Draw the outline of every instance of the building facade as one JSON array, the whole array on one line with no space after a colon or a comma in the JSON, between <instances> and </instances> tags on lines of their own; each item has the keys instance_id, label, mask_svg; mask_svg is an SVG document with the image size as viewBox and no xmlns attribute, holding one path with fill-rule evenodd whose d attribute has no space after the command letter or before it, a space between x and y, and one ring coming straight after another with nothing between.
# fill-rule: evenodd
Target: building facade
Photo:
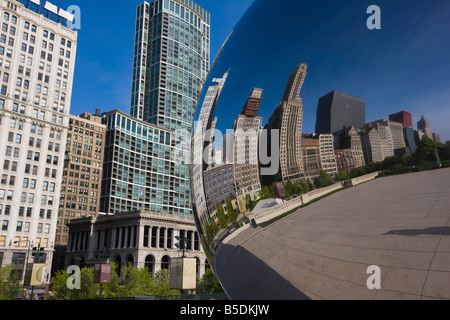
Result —
<instances>
[{"instance_id":1,"label":"building facade","mask_svg":"<svg viewBox=\"0 0 450 320\"><path fill-rule=\"evenodd\" d=\"M175 217L160 213L141 211L136 212L126 212L113 215L106 215L72 220L69 224L70 229L66 261L66 265L76 265L83 267L110 261L116 263L119 275L122 268L130 264L135 267L142 268L146 267L153 275L161 269L170 269L171 259L181 257L183 253L176 246L179 242L176 237L187 239L185 248L186 256L197 260L197 274L200 278L209 267L193 220L187 217L183 218Z\"/></svg>"},{"instance_id":2,"label":"building facade","mask_svg":"<svg viewBox=\"0 0 450 320\"><path fill-rule=\"evenodd\" d=\"M433 137L433 133L430 126L429 121L425 119L423 115L422 115L421 119L417 122L418 131L422 131L425 135L426 136L431 139L434 140Z\"/></svg>"},{"instance_id":3,"label":"building facade","mask_svg":"<svg viewBox=\"0 0 450 320\"><path fill-rule=\"evenodd\" d=\"M1 222L0 239L0 265L15 264L15 273L23 280L26 263L31 262L31 248L36 247L43 249L43 255L34 261L46 264L45 280L49 281L54 247L61 186L61 177L63 172L66 141L68 126L77 41L77 32L67 28L67 17L71 15L48 2L47 1L2 1L0 5L0 21L2 28L0 35L0 76L2 81L0 95L0 138L2 142L0 149L0 218Z\"/></svg>"},{"instance_id":4,"label":"building facade","mask_svg":"<svg viewBox=\"0 0 450 320\"><path fill-rule=\"evenodd\" d=\"M366 164L373 162L380 162L384 160L382 157L383 156L382 152L380 135L377 128L373 127L369 127L361 132L361 143L364 156Z\"/></svg>"},{"instance_id":5,"label":"building facade","mask_svg":"<svg viewBox=\"0 0 450 320\"><path fill-rule=\"evenodd\" d=\"M185 159L187 150L176 146L172 143L171 136L172 132L129 116L117 110L102 114L106 126L105 149L100 211L107 214L113 214L143 210L183 217L192 217L189 172L189 164L173 161L175 159Z\"/></svg>"},{"instance_id":6,"label":"building facade","mask_svg":"<svg viewBox=\"0 0 450 320\"><path fill-rule=\"evenodd\" d=\"M265 127L268 133L269 142L273 139L272 134L272 130L279 130L279 149L280 169L278 174L272 177L263 177L265 185L271 185L274 179L277 180L298 182L305 177L303 161L302 142L303 114L303 103L300 94L307 72L307 64L300 64L294 71L290 77L285 90L281 103L275 110L269 119L268 123ZM268 142L269 152L273 152L270 149L271 143Z\"/></svg>"},{"instance_id":7,"label":"building facade","mask_svg":"<svg viewBox=\"0 0 450 320\"><path fill-rule=\"evenodd\" d=\"M307 137L307 135L303 135L302 142L302 148L304 172L305 178L309 179L312 181L319 176L321 169L322 171L320 148L320 140L312 137Z\"/></svg>"},{"instance_id":8,"label":"building facade","mask_svg":"<svg viewBox=\"0 0 450 320\"><path fill-rule=\"evenodd\" d=\"M402 112L397 112L399 113L389 115L389 121L397 122L402 124L403 128L413 128L412 114L406 111L400 111Z\"/></svg>"},{"instance_id":9,"label":"building facade","mask_svg":"<svg viewBox=\"0 0 450 320\"><path fill-rule=\"evenodd\" d=\"M234 178L234 169L232 164L228 165L222 165L211 168L205 171L204 174L205 192L208 209L211 214L215 212L217 204L221 205L225 204L226 200L236 198L236 192Z\"/></svg>"},{"instance_id":10,"label":"building facade","mask_svg":"<svg viewBox=\"0 0 450 320\"><path fill-rule=\"evenodd\" d=\"M68 235L69 230L67 223L74 219L99 215L101 186L103 170L104 146L106 128L102 123L102 119L98 110L96 114L85 113L78 116L70 115L69 126L65 150L66 154L64 161L64 167L61 184L61 193L59 204L58 218L55 241L55 253L53 259L52 274L65 267L65 253L67 245Z\"/></svg>"},{"instance_id":11,"label":"building facade","mask_svg":"<svg viewBox=\"0 0 450 320\"><path fill-rule=\"evenodd\" d=\"M319 134L320 159L323 172L324 171L329 175L333 177L338 173L338 170L335 156L334 147L334 138L332 134Z\"/></svg>"},{"instance_id":12,"label":"building facade","mask_svg":"<svg viewBox=\"0 0 450 320\"><path fill-rule=\"evenodd\" d=\"M236 187L236 191L237 195L257 194L261 189L261 184L259 170L259 160L258 156L259 144L259 136L263 118L252 115L257 113L262 100L261 95L263 91L260 89L254 89L251 94L242 112L235 121L233 126L234 138L233 146L234 156L233 168L234 172L234 180Z\"/></svg>"},{"instance_id":13,"label":"building facade","mask_svg":"<svg viewBox=\"0 0 450 320\"><path fill-rule=\"evenodd\" d=\"M362 129L365 125L365 102L363 99L341 92L335 90L320 98L318 103L316 123L316 134L332 134L343 129L345 127L354 127L357 129Z\"/></svg>"},{"instance_id":14,"label":"building facade","mask_svg":"<svg viewBox=\"0 0 450 320\"><path fill-rule=\"evenodd\" d=\"M341 150L335 150L335 156L338 172L341 172L342 170L346 170L350 172L351 169L356 167L355 160L354 161L353 153L351 149L345 149Z\"/></svg>"},{"instance_id":15,"label":"building facade","mask_svg":"<svg viewBox=\"0 0 450 320\"><path fill-rule=\"evenodd\" d=\"M191 131L197 106L210 66L210 14L191 0L156 0L150 3L144 2L137 7L134 60L133 64L131 110L131 116L169 130L184 129Z\"/></svg>"},{"instance_id":16,"label":"building facade","mask_svg":"<svg viewBox=\"0 0 450 320\"><path fill-rule=\"evenodd\" d=\"M365 162L360 135L360 131L353 127L349 127L334 133L334 146L335 150L348 150L348 149L352 151L352 157L356 168L357 167L364 166Z\"/></svg>"}]
</instances>

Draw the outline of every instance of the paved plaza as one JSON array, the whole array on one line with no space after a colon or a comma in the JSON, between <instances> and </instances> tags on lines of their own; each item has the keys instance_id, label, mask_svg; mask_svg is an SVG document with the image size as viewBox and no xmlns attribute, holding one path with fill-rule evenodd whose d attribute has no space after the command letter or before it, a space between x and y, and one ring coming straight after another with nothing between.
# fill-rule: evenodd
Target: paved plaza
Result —
<instances>
[{"instance_id":1,"label":"paved plaza","mask_svg":"<svg viewBox=\"0 0 450 320\"><path fill-rule=\"evenodd\" d=\"M232 299L366 299L450 299L450 168L381 178L338 192L291 215L265 228L246 228L220 245L215 255L215 269L225 288ZM381 269L381 288L369 290L366 281L373 275L366 272L373 264Z\"/></svg>"}]
</instances>

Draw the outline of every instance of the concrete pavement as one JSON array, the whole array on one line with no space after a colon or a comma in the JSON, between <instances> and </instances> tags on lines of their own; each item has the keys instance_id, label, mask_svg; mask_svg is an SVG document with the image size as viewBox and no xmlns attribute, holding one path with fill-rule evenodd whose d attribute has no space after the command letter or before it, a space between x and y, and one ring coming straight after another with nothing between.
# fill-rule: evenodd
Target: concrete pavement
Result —
<instances>
[{"instance_id":1,"label":"concrete pavement","mask_svg":"<svg viewBox=\"0 0 450 320\"><path fill-rule=\"evenodd\" d=\"M303 209L265 228L248 228L219 246L215 257L215 269L224 287L232 299L406 299L450 299L450 168L382 178L342 191ZM372 274L367 273L368 266L377 265L381 271L380 279L381 289L368 290L367 281Z\"/></svg>"}]
</instances>

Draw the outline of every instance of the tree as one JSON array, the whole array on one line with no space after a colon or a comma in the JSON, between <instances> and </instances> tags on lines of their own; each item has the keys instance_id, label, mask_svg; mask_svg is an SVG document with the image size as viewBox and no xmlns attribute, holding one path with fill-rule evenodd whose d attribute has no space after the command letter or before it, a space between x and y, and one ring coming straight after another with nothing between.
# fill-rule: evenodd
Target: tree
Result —
<instances>
[{"instance_id":1,"label":"tree","mask_svg":"<svg viewBox=\"0 0 450 320\"><path fill-rule=\"evenodd\" d=\"M274 193L271 187L265 186L261 189L260 195L261 199L270 199L275 197Z\"/></svg>"},{"instance_id":2,"label":"tree","mask_svg":"<svg viewBox=\"0 0 450 320\"><path fill-rule=\"evenodd\" d=\"M329 186L333 184L333 180L326 172L322 170L320 173L318 178L316 180L315 178L314 184L316 188L323 188Z\"/></svg>"},{"instance_id":3,"label":"tree","mask_svg":"<svg viewBox=\"0 0 450 320\"><path fill-rule=\"evenodd\" d=\"M414 157L417 163L419 164L421 163L435 161L435 153L434 155L435 150L439 148L439 145L432 140L426 136L424 136L418 145L415 154L414 152Z\"/></svg>"},{"instance_id":4,"label":"tree","mask_svg":"<svg viewBox=\"0 0 450 320\"><path fill-rule=\"evenodd\" d=\"M349 171L345 168L343 168L336 176L336 181L342 181L349 180L350 178Z\"/></svg>"},{"instance_id":5,"label":"tree","mask_svg":"<svg viewBox=\"0 0 450 320\"><path fill-rule=\"evenodd\" d=\"M97 298L99 293L99 284L94 284L94 268L81 268L80 284L81 283L80 289L69 290L67 286L67 281L70 276L66 271L62 270L58 271L55 276L52 282L51 290L54 294L48 297L49 300L69 300L92 299Z\"/></svg>"},{"instance_id":6,"label":"tree","mask_svg":"<svg viewBox=\"0 0 450 320\"><path fill-rule=\"evenodd\" d=\"M20 286L20 281L17 275L13 272L14 264L10 264L3 267L0 266L0 300L12 300L16 299L21 296L23 292Z\"/></svg>"},{"instance_id":7,"label":"tree","mask_svg":"<svg viewBox=\"0 0 450 320\"><path fill-rule=\"evenodd\" d=\"M170 274L169 270L165 269L160 269L155 275L153 280L154 284L154 289L153 295L159 296L170 295L178 295L181 293L177 290L174 290L170 289Z\"/></svg>"},{"instance_id":8,"label":"tree","mask_svg":"<svg viewBox=\"0 0 450 320\"><path fill-rule=\"evenodd\" d=\"M223 293L225 292L219 281L214 273L211 269L207 269L205 273L202 278L198 281L196 293L199 294L210 294Z\"/></svg>"},{"instance_id":9,"label":"tree","mask_svg":"<svg viewBox=\"0 0 450 320\"><path fill-rule=\"evenodd\" d=\"M226 201L226 207L227 213L228 223L232 223L235 222L238 216L236 211L233 207L232 203L232 199L228 198Z\"/></svg>"},{"instance_id":10,"label":"tree","mask_svg":"<svg viewBox=\"0 0 450 320\"><path fill-rule=\"evenodd\" d=\"M217 216L219 224L219 228L222 229L226 228L228 223L227 216L226 216L223 208L222 205L218 204L216 206L217 212Z\"/></svg>"},{"instance_id":11,"label":"tree","mask_svg":"<svg viewBox=\"0 0 450 320\"><path fill-rule=\"evenodd\" d=\"M293 196L294 194L294 185L291 180L288 180L284 185L284 186L286 193L286 197L289 198Z\"/></svg>"}]
</instances>

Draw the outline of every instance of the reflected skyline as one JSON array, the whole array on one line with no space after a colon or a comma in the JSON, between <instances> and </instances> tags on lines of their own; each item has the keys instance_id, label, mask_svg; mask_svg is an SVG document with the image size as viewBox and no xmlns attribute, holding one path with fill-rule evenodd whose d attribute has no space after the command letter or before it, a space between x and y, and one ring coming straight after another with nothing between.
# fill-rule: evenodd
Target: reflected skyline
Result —
<instances>
[{"instance_id":1,"label":"reflected skyline","mask_svg":"<svg viewBox=\"0 0 450 320\"><path fill-rule=\"evenodd\" d=\"M444 141L450 139L450 132L437 121L435 115L439 111L448 112L437 97L445 97L450 101L450 84L445 75L450 69L445 53L450 49L450 45L443 38L443 33L425 40L426 45L420 43L426 33L436 29L444 30L448 25L445 19L445 12L450 13L449 5L442 2L423 8L420 2L409 3L407 8L384 1L380 1L383 22L381 30L369 30L366 26L368 0L350 4L344 8L335 1L325 1L323 8L315 8L311 2L283 1L283 7L270 0L262 0L254 3L236 27L211 72L210 78L222 77L229 70L229 77L216 108L236 111L219 117L217 128L223 132L231 128L234 120L252 89L259 88L264 89L264 98L258 115L262 117L265 125L273 111L280 102L286 83L294 68L301 63L307 63L309 71L308 80L305 84L302 96L304 107L304 132L314 133L319 98L334 90L360 97L367 101L367 121L387 119L389 114L408 109L413 115L413 123L417 123L422 115L425 101L429 105L425 114L436 132L440 133ZM269 10L273 24L267 24L257 18ZM415 76L418 65L427 67L427 76ZM432 17L433 23L428 23L424 17ZM239 53L239 59L234 59L234 52ZM207 81L205 88L212 84ZM412 27L410 21L417 22Z\"/></svg>"},{"instance_id":2,"label":"reflected skyline","mask_svg":"<svg viewBox=\"0 0 450 320\"><path fill-rule=\"evenodd\" d=\"M450 4L442 0L429 4L418 1L377 1L381 10L381 30L372 30L367 27L369 1L348 2L325 0L318 5L316 1L293 1L256 0L235 27L209 74L196 112L197 130L192 145L192 191L195 217L208 259L220 276L227 279L223 284L225 289L240 286L230 278L228 262L222 259L227 245L234 241L239 249L240 242L264 229L269 231L271 222L292 213L313 201L342 189L375 179L383 169L376 169L392 160L412 159L411 154L425 133L419 132L390 119L393 114L411 115L414 128L423 115L430 125L427 132L438 133L443 141L450 139L448 126L450 93L450 65L448 55L450 45L443 30L450 30ZM262 173L269 155L279 164L278 171L267 175ZM330 131L316 132L316 122L324 119L332 123ZM236 143L240 137L236 130L260 131L259 136L246 134L241 145ZM211 158L226 160L227 168L201 161ZM228 183L221 186L223 193L212 187L213 180ZM251 97L255 99L253 108L247 108ZM219 84L220 94L211 95ZM251 167L257 153L258 165ZM232 266L237 267L239 256Z\"/></svg>"}]
</instances>

